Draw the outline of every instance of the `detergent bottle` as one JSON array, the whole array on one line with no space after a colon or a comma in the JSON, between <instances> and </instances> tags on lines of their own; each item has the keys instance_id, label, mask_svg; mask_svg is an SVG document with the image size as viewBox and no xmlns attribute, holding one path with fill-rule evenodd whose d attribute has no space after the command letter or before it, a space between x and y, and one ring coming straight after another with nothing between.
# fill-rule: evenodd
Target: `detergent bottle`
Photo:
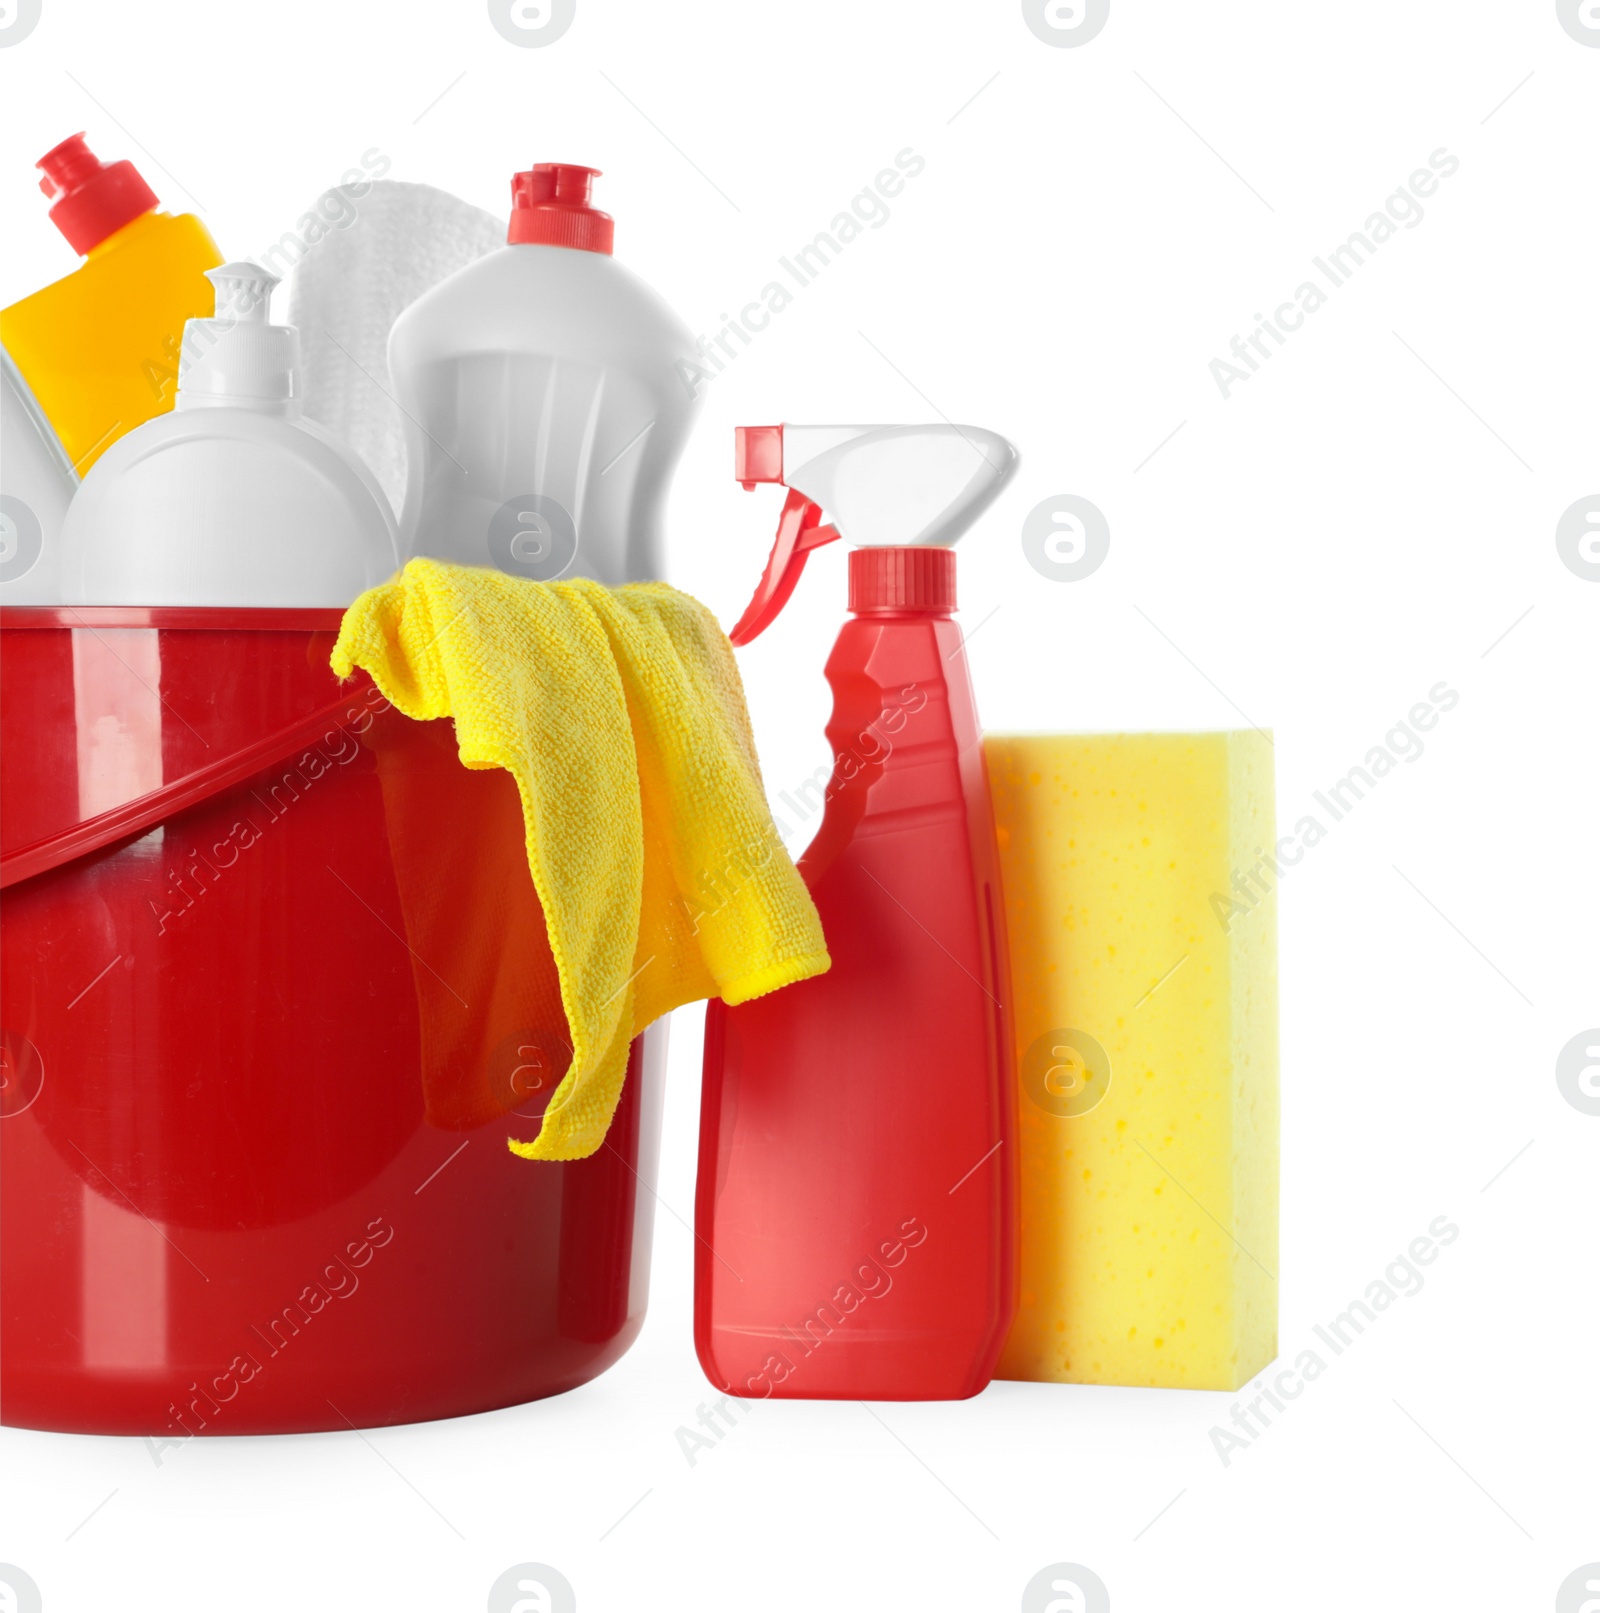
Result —
<instances>
[{"instance_id":1,"label":"detergent bottle","mask_svg":"<svg viewBox=\"0 0 1600 1613\"><path fill-rule=\"evenodd\" d=\"M39 160L42 190L53 202L49 215L71 246L87 260L74 272L0 311L0 343L64 448L71 468L80 477L123 433L172 408L179 342L186 319L209 311L212 296L204 275L223 260L205 226L194 215L159 212L157 198L131 162L101 163L79 133L62 142Z\"/></svg>"},{"instance_id":2,"label":"detergent bottle","mask_svg":"<svg viewBox=\"0 0 1600 1613\"><path fill-rule=\"evenodd\" d=\"M400 522L402 553L482 566L541 581L581 575L610 584L661 578L660 520L664 497L697 409L695 390L684 382L696 353L690 332L656 294L612 256L614 221L589 202L596 169L543 163L514 176L508 245L462 268L424 294L394 321L388 361L397 400L407 418L408 483Z\"/></svg>"},{"instance_id":3,"label":"detergent bottle","mask_svg":"<svg viewBox=\"0 0 1600 1613\"><path fill-rule=\"evenodd\" d=\"M835 700L827 731L834 759L822 824L798 865L820 913L833 967L824 975L733 1008L712 1001L707 1014L697 1200L695 1339L703 1369L724 1392L743 1397L937 1399L973 1396L989 1381L1015 1306L1015 1145L1004 908L981 737L956 610L954 543L1015 470L1016 450L995 433L956 425L783 427L739 429L735 476L748 487L770 481L790 487L774 548L757 593L730 638L748 644L784 607L812 550L842 535L849 540L849 612L825 669Z\"/></svg>"},{"instance_id":4,"label":"detergent bottle","mask_svg":"<svg viewBox=\"0 0 1600 1613\"><path fill-rule=\"evenodd\" d=\"M59 605L60 538L66 512L79 482L61 443L8 355L0 354L0 497L0 605Z\"/></svg>"},{"instance_id":5,"label":"detergent bottle","mask_svg":"<svg viewBox=\"0 0 1600 1613\"><path fill-rule=\"evenodd\" d=\"M116 441L84 479L68 509L62 537L62 587L65 604L105 606L347 607L360 592L389 578L398 564L396 533L391 509L369 469L325 428L304 417L296 385L298 346L295 328L268 322L269 301L278 279L254 263L240 262L208 271L215 288L215 316L189 320L184 329L175 408Z\"/></svg>"}]
</instances>

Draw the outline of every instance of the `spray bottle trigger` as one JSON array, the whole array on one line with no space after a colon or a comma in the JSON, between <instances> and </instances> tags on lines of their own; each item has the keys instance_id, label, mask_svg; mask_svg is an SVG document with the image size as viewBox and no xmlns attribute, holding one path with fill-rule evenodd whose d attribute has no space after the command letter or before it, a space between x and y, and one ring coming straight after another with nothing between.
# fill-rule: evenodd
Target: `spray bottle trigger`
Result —
<instances>
[{"instance_id":1,"label":"spray bottle trigger","mask_svg":"<svg viewBox=\"0 0 1600 1613\"><path fill-rule=\"evenodd\" d=\"M791 596L810 552L840 537L836 527L821 524L822 509L797 490L788 491L774 545L754 597L728 636L736 647L749 643L769 626Z\"/></svg>"}]
</instances>

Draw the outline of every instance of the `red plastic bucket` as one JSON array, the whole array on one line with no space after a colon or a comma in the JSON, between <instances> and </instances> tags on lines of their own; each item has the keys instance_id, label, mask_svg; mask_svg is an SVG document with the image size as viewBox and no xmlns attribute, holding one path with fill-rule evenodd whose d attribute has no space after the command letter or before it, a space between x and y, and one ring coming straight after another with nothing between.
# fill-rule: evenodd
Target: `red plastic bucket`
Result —
<instances>
[{"instance_id":1,"label":"red plastic bucket","mask_svg":"<svg viewBox=\"0 0 1600 1613\"><path fill-rule=\"evenodd\" d=\"M145 1434L285 1432L423 1420L514 1404L577 1386L617 1360L643 1325L665 1040L657 1032L636 1042L621 1105L604 1147L581 1163L528 1163L508 1153L506 1135L531 1136L569 1055L543 920L526 863L520 807L510 775L461 768L449 722L414 723L391 710L364 677L340 686L327 667L338 611L69 609L0 610L0 1422L35 1428Z\"/></svg>"}]
</instances>

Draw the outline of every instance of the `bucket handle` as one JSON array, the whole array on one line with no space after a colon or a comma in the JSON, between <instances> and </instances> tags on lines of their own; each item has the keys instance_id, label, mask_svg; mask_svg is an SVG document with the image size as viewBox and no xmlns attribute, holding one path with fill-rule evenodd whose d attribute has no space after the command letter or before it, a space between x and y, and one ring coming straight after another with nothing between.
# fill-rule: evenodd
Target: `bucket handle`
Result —
<instances>
[{"instance_id":1,"label":"bucket handle","mask_svg":"<svg viewBox=\"0 0 1600 1613\"><path fill-rule=\"evenodd\" d=\"M167 818L196 805L261 771L285 756L321 737L328 725L354 724L363 715L369 720L389 705L367 679L365 688L352 692L346 689L335 702L299 718L246 747L145 794L0 857L0 891L95 852L116 841L138 836Z\"/></svg>"}]
</instances>

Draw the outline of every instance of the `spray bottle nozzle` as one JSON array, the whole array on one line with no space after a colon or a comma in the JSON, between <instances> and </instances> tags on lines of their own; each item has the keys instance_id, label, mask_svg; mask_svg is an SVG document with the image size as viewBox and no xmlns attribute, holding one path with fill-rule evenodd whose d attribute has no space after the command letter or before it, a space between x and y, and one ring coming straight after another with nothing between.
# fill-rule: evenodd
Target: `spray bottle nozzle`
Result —
<instances>
[{"instance_id":1,"label":"spray bottle nozzle","mask_svg":"<svg viewBox=\"0 0 1600 1613\"><path fill-rule=\"evenodd\" d=\"M735 427L735 477L748 492L761 483L783 483L783 426Z\"/></svg>"},{"instance_id":2,"label":"spray bottle nozzle","mask_svg":"<svg viewBox=\"0 0 1600 1613\"><path fill-rule=\"evenodd\" d=\"M1016 469L1017 451L1005 438L981 428L943 424L919 426L776 426L735 428L735 477L748 489L765 482L789 487L775 543L755 595L729 636L734 645L747 644L768 626L792 595L809 552L843 535L860 548L896 550L938 549L952 545L996 496ZM954 605L951 567L900 555L861 569L852 557L852 608L878 608L872 601L915 600ZM823 509L831 511L842 528L821 524ZM882 587L871 582L882 573Z\"/></svg>"}]
</instances>

